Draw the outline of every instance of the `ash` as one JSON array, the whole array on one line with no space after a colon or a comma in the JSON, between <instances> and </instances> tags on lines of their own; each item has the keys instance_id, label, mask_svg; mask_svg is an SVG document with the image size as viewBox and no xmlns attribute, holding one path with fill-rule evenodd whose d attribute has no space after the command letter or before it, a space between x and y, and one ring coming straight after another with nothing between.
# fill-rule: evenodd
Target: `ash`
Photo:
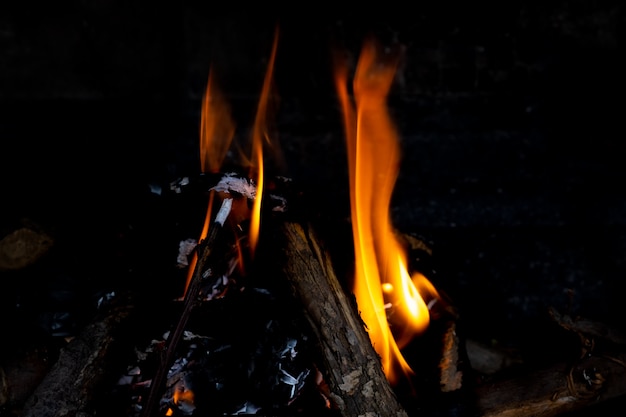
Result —
<instances>
[{"instance_id":1,"label":"ash","mask_svg":"<svg viewBox=\"0 0 626 417\"><path fill-rule=\"evenodd\" d=\"M293 299L289 291L280 284L280 278L262 266L272 258L268 255L263 262L240 258L241 252L238 248L246 248L245 232L227 233L215 244L212 260L205 270L197 303L193 309L185 326L183 336L175 346L175 359L168 370L164 393L159 402L159 415L178 416L199 416L287 413L294 416L302 412L329 415L328 402L323 394L323 380L315 364L315 356L318 349L308 336L300 305ZM151 380L163 364L162 360L169 336L184 306L179 298L170 322L165 322L158 337L150 335L147 343L135 347L135 357L114 385L115 396L127 417L140 417L149 395ZM195 248L195 241L190 239L179 244L178 265L182 268L189 263L184 262ZM219 185L241 184L240 180L231 175L225 175ZM272 211L282 211L286 200L273 198Z\"/></svg>"},{"instance_id":2,"label":"ash","mask_svg":"<svg viewBox=\"0 0 626 417\"><path fill-rule=\"evenodd\" d=\"M284 410L295 412L306 404L307 409L326 406L314 380L317 374L307 336L298 329L299 325L288 308L271 291L261 288L249 288L203 304L195 311L188 327L176 348L176 360L167 373L166 391L160 402L160 410L173 416L254 414ZM139 417L141 413L141 401L148 397L150 380L159 365L159 356L169 334L169 330L142 349L136 349L136 362L128 365L127 370L117 381L117 390L128 399L128 416Z\"/></svg>"}]
</instances>

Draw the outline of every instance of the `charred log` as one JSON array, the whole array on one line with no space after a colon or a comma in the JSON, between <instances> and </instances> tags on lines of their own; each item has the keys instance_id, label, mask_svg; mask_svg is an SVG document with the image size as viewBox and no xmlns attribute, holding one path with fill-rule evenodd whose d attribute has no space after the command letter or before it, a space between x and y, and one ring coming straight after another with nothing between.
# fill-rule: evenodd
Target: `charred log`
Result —
<instances>
[{"instance_id":1,"label":"charred log","mask_svg":"<svg viewBox=\"0 0 626 417\"><path fill-rule=\"evenodd\" d=\"M626 395L626 374L624 366L625 354L614 358L592 357L572 368L568 363L556 364L549 368L502 381L495 381L477 388L478 407L481 411L481 415L491 417L529 417L551 417L578 410L615 398Z\"/></svg>"},{"instance_id":2,"label":"charred log","mask_svg":"<svg viewBox=\"0 0 626 417\"><path fill-rule=\"evenodd\" d=\"M26 417L62 417L70 415L92 415L94 405L95 395L110 373L110 367L115 361L115 355L111 353L117 349L116 341L133 310L133 306L124 300L120 300L97 317L62 349L58 359L27 401L24 406L21 416Z\"/></svg>"},{"instance_id":3,"label":"charred log","mask_svg":"<svg viewBox=\"0 0 626 417\"><path fill-rule=\"evenodd\" d=\"M578 357L569 362L555 364L548 368L538 370L506 379L495 379L490 382L477 387L476 394L481 415L492 417L511 417L524 416L551 417L575 411L626 395L626 339L622 333L605 324L586 319L576 319L552 309L549 312L553 320L564 329L576 335L580 341Z\"/></svg>"}]
</instances>

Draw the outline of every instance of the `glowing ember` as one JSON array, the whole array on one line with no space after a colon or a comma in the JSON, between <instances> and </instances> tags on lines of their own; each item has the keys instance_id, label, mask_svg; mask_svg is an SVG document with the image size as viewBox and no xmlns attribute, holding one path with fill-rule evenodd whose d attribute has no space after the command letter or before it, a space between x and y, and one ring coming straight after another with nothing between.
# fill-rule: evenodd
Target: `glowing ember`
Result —
<instances>
[{"instance_id":1,"label":"glowing ember","mask_svg":"<svg viewBox=\"0 0 626 417\"><path fill-rule=\"evenodd\" d=\"M349 167L353 236L355 244L355 271L354 290L362 318L367 326L370 338L375 349L380 356L386 376L391 383L397 383L402 373L409 377L413 372L401 352L401 348L416 335L424 331L429 323L429 310L419 291L433 298L437 297L436 290L424 276L416 274L411 278L407 269L405 249L395 235L390 220L389 207L394 185L397 178L400 155L398 135L387 109L386 98L393 81L397 64L397 56L381 55L377 44L366 41L360 56L353 81L354 96L356 109L350 100L347 86L348 70L344 64L337 65L335 75L336 86L343 111Z\"/></svg>"}]
</instances>

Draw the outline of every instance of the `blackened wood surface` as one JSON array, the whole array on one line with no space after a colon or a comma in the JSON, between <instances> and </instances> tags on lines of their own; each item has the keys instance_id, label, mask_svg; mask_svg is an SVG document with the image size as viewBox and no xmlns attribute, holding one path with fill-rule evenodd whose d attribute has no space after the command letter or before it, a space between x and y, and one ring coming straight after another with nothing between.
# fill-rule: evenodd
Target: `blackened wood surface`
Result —
<instances>
[{"instance_id":1,"label":"blackened wood surface","mask_svg":"<svg viewBox=\"0 0 626 417\"><path fill-rule=\"evenodd\" d=\"M312 229L297 223L285 222L282 226L286 240L285 250L288 260L283 269L296 297L302 301L305 314L321 347L324 363L324 376L331 392L332 399L342 414L346 416L368 415L389 416L407 416L406 412L398 401L383 372L380 360L372 345L363 323L359 317L354 303L349 299L338 281L327 253L321 248Z\"/></svg>"},{"instance_id":2,"label":"blackened wood surface","mask_svg":"<svg viewBox=\"0 0 626 417\"><path fill-rule=\"evenodd\" d=\"M623 355L611 358L594 356L586 359L572 369L566 363L560 364L519 377L484 385L477 389L478 407L484 417L552 417L583 409L600 403L626 395L626 370L624 366L626 357Z\"/></svg>"},{"instance_id":3,"label":"blackened wood surface","mask_svg":"<svg viewBox=\"0 0 626 417\"><path fill-rule=\"evenodd\" d=\"M22 417L44 417L91 416L94 398L98 387L109 373L107 367L110 363L113 346L121 323L125 322L130 315L132 309L129 305L112 308L106 315L97 318L90 324L61 351L59 358L51 370L27 401L23 410Z\"/></svg>"}]
</instances>

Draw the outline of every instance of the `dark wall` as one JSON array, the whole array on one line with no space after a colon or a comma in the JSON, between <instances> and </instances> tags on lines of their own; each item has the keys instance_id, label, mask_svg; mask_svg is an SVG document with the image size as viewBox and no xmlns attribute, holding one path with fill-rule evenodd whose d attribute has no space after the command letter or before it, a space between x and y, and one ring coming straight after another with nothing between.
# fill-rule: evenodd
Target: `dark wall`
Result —
<instances>
[{"instance_id":1,"label":"dark wall","mask_svg":"<svg viewBox=\"0 0 626 417\"><path fill-rule=\"evenodd\" d=\"M280 96L279 136L290 164L289 173L317 192L346 197L345 162L339 112L332 87L330 49L341 45L356 61L362 42L368 34L405 53L389 102L402 134L403 162L392 213L400 228L430 237L437 247L440 280L478 320L515 323L524 314L540 316L547 304L568 305L566 290L574 290L577 311L613 318L621 301L616 290L625 271L626 225L624 122L624 7L619 1L493 2L429 2L408 6L380 4L376 9L328 11L305 3L300 11L271 6L260 12L236 10L217 12L212 4L196 1L177 3L105 0L63 3L27 1L0 5L0 126L2 179L10 209L17 213L50 204L70 219L77 215L88 219L93 210L112 205L120 209L151 181L165 181L196 170L200 99L211 67L233 105L241 132L250 125L276 26L280 31L275 82Z\"/></svg>"}]
</instances>

